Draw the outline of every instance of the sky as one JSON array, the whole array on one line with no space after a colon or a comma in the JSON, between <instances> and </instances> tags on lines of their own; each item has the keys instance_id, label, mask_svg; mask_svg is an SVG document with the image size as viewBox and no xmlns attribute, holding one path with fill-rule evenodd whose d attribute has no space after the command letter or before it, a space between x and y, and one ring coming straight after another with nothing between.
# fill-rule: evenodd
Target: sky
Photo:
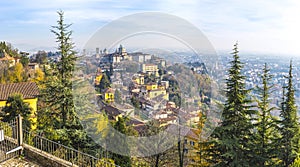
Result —
<instances>
[{"instance_id":1,"label":"sky","mask_svg":"<svg viewBox=\"0 0 300 167\"><path fill-rule=\"evenodd\" d=\"M144 1L138 0L123 1L109 0L34 0L9 0L11 1L0 0L0 41L7 41L20 50L29 52L40 49L50 50L56 47L55 36L50 31L52 25L55 25L58 17L56 11L63 10L65 14L65 19L66 23L72 23L73 39L78 49L81 49L88 40L98 29L112 21L124 16L137 13L153 11L171 14L186 20L194 25L202 31L217 51L230 51L234 43L238 40L240 52L250 53L273 54L294 55L300 57L300 49L299 45L300 33L300 1L294 0L267 0L263 1L259 0L244 1L238 0L151 0Z\"/></svg>"}]
</instances>

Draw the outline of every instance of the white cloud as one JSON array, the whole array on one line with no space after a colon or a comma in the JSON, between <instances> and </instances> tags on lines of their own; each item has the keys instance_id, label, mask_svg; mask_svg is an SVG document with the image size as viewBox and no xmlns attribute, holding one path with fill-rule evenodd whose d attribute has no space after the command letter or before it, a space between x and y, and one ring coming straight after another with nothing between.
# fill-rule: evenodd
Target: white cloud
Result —
<instances>
[{"instance_id":1,"label":"white cloud","mask_svg":"<svg viewBox=\"0 0 300 167\"><path fill-rule=\"evenodd\" d=\"M74 38L82 43L95 31L102 25L110 21L129 14L146 11L159 11L172 14L184 18L194 24L208 36L217 49L231 49L233 43L238 40L243 48L248 51L286 53L300 54L300 50L297 45L300 37L300 3L296 0L281 1L281 0L268 1L254 0L250 1L228 0L221 1L217 0L203 0L199 1L195 0L167 0L137 1L139 0L125 1L93 0L60 0L44 1L26 0L22 1L12 0L14 1L0 2L0 21L9 25L15 25L24 28L22 33L31 32L28 25L32 25L31 29L47 28L56 23L57 16L56 11L61 9L65 11L66 22L71 23L75 23L73 27L79 34L74 33ZM0 30L9 32L5 36L6 39L13 36L12 34L22 32L13 32L17 29L6 29L3 26ZM30 38L37 36L41 36L41 34L28 34ZM6 5L4 8L2 4Z\"/></svg>"}]
</instances>

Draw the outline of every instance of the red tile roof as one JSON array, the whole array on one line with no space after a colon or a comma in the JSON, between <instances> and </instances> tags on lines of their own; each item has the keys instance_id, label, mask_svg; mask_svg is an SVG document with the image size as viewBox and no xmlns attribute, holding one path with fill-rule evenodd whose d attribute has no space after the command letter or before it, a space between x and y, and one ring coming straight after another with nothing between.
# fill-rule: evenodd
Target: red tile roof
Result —
<instances>
[{"instance_id":1,"label":"red tile roof","mask_svg":"<svg viewBox=\"0 0 300 167\"><path fill-rule=\"evenodd\" d=\"M23 82L19 83L3 84L0 84L0 100L7 100L9 96L13 95L14 94L22 94L24 99L28 99L35 98L39 95L39 90L37 84L33 82Z\"/></svg>"}]
</instances>

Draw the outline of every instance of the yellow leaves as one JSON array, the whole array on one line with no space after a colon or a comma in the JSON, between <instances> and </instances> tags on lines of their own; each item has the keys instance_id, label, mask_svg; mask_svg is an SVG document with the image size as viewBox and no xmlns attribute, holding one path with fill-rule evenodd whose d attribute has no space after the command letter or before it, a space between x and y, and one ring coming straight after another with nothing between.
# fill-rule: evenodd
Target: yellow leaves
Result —
<instances>
[{"instance_id":1,"label":"yellow leaves","mask_svg":"<svg viewBox=\"0 0 300 167\"><path fill-rule=\"evenodd\" d=\"M96 134L102 134L102 138L103 137L107 136L109 123L108 119L104 114L100 113L90 113L84 117L84 121L88 121L88 120L92 121L92 125L91 126L96 129Z\"/></svg>"},{"instance_id":2,"label":"yellow leaves","mask_svg":"<svg viewBox=\"0 0 300 167\"><path fill-rule=\"evenodd\" d=\"M35 74L35 80L38 82L40 82L44 80L44 72L40 69L36 69Z\"/></svg>"},{"instance_id":3,"label":"yellow leaves","mask_svg":"<svg viewBox=\"0 0 300 167\"><path fill-rule=\"evenodd\" d=\"M14 73L16 81L16 82L20 82L23 81L23 65L20 63L16 63L15 68L14 66L15 70Z\"/></svg>"},{"instance_id":4,"label":"yellow leaves","mask_svg":"<svg viewBox=\"0 0 300 167\"><path fill-rule=\"evenodd\" d=\"M94 122L96 125L96 129L97 127L96 133L101 133L105 132L104 135L105 136L107 135L107 131L109 122L108 123L108 118L106 117L102 114L96 114L100 116L97 117L99 118L94 121Z\"/></svg>"},{"instance_id":5,"label":"yellow leaves","mask_svg":"<svg viewBox=\"0 0 300 167\"><path fill-rule=\"evenodd\" d=\"M115 164L114 160L107 158L103 158L101 159L100 159L96 165L96 167L111 167L115 166Z\"/></svg>"},{"instance_id":6,"label":"yellow leaves","mask_svg":"<svg viewBox=\"0 0 300 167\"><path fill-rule=\"evenodd\" d=\"M24 74L23 65L20 63L15 63L17 64L13 67L12 68L9 72L8 74L8 78L9 82L13 83L22 82L24 78Z\"/></svg>"},{"instance_id":7,"label":"yellow leaves","mask_svg":"<svg viewBox=\"0 0 300 167\"><path fill-rule=\"evenodd\" d=\"M39 88L43 88L45 86L43 85L42 84L43 80L44 82L45 76L45 75L43 71L39 68L37 69L36 69L34 73L34 77L29 80L32 81L36 83L39 87Z\"/></svg>"}]
</instances>

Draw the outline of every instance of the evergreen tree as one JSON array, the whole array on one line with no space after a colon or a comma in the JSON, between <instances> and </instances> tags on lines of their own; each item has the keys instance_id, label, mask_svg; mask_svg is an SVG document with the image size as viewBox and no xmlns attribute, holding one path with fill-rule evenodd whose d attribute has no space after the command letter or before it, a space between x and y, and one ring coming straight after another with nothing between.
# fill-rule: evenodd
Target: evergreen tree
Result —
<instances>
[{"instance_id":1,"label":"evergreen tree","mask_svg":"<svg viewBox=\"0 0 300 167\"><path fill-rule=\"evenodd\" d=\"M243 65L240 60L238 53L238 48L236 43L233 50L233 59L230 63L231 67L228 71L229 74L226 80L226 87L227 85L226 94L227 98L222 115L222 120L211 136L212 140L211 142L212 146L209 150L209 152L212 157L211 161L217 166L251 166L251 148L249 148L250 142L251 130L253 127L250 119L253 112L248 104L250 101L248 98L249 89L248 91L245 87L245 76L243 76L241 72Z\"/></svg>"},{"instance_id":2,"label":"evergreen tree","mask_svg":"<svg viewBox=\"0 0 300 167\"><path fill-rule=\"evenodd\" d=\"M113 74L113 64L111 62L110 66L109 75L112 76Z\"/></svg>"},{"instance_id":3,"label":"evergreen tree","mask_svg":"<svg viewBox=\"0 0 300 167\"><path fill-rule=\"evenodd\" d=\"M16 94L9 97L8 98L5 106L0 113L0 117L2 121L8 122L12 120L18 116L19 114L23 117L25 125L26 128L30 129L31 127L31 123L29 120L32 109L28 104L23 101L23 98L21 94Z\"/></svg>"},{"instance_id":4,"label":"evergreen tree","mask_svg":"<svg viewBox=\"0 0 300 167\"><path fill-rule=\"evenodd\" d=\"M270 101L270 95L273 85L269 85L272 83L272 76L266 62L263 69L263 74L261 75L262 83L260 87L258 87L258 96L257 105L258 111L256 116L255 128L256 132L255 137L253 148L255 157L253 160L253 165L258 166L273 166L274 162L271 161L274 156L274 154L277 150L276 143L274 142L278 137L278 132L275 124L276 122L275 118L272 117L271 113L276 107L269 107Z\"/></svg>"},{"instance_id":5,"label":"evergreen tree","mask_svg":"<svg viewBox=\"0 0 300 167\"><path fill-rule=\"evenodd\" d=\"M16 57L20 57L18 49L15 49L10 43L3 41L4 42L0 42L0 58L4 56L3 49L9 56Z\"/></svg>"},{"instance_id":6,"label":"evergreen tree","mask_svg":"<svg viewBox=\"0 0 300 167\"><path fill-rule=\"evenodd\" d=\"M35 56L35 59L31 61L38 63L39 64L46 64L48 60L47 59L47 52L45 51L38 51Z\"/></svg>"},{"instance_id":7,"label":"evergreen tree","mask_svg":"<svg viewBox=\"0 0 300 167\"><path fill-rule=\"evenodd\" d=\"M71 40L72 31L67 30L71 26L64 23L64 13L61 11L58 12L59 17L57 26L53 26L53 30L51 30L56 36L57 41L58 45L58 49L61 55L61 59L56 63L50 63L50 69L45 69L45 82L42 88L42 95L41 99L44 103L40 105L41 109L38 113L39 129L49 138L53 140L59 141L63 144L71 146L75 148L81 147L82 148L86 146L88 140L89 140L84 131L82 131L82 127L76 117L74 105L73 100L72 79L76 58L75 53L73 50L74 46Z\"/></svg>"},{"instance_id":8,"label":"evergreen tree","mask_svg":"<svg viewBox=\"0 0 300 167\"><path fill-rule=\"evenodd\" d=\"M20 61L23 66L23 67L27 67L29 63L29 57L28 59L27 54L22 54L21 57Z\"/></svg>"},{"instance_id":9,"label":"evergreen tree","mask_svg":"<svg viewBox=\"0 0 300 167\"><path fill-rule=\"evenodd\" d=\"M76 52L72 49L74 49L74 44L71 40L72 31L68 30L68 28L72 25L70 24L65 24L64 21L64 13L61 11L58 12L59 18L58 22L57 20L58 25L56 26L52 26L53 29L50 31L56 35L56 37L58 45L58 50L61 54L61 58L59 62L55 65L55 70L57 70L57 75L58 73L61 88L61 92L57 98L58 98L56 102L56 103L60 103L59 105L59 109L61 113L62 122L61 126L62 128L66 127L67 123L67 121L71 119L74 120L74 109L72 89L72 78L75 65L75 62L77 58L75 55Z\"/></svg>"},{"instance_id":10,"label":"evergreen tree","mask_svg":"<svg viewBox=\"0 0 300 167\"><path fill-rule=\"evenodd\" d=\"M103 73L103 76L102 77L99 85L100 91L102 91L109 87L110 87L110 81L108 76L107 73Z\"/></svg>"},{"instance_id":11,"label":"evergreen tree","mask_svg":"<svg viewBox=\"0 0 300 167\"><path fill-rule=\"evenodd\" d=\"M293 79L292 68L293 70L292 64L292 60L290 63L289 74L287 78L288 80L288 84L285 88L287 92L286 92L284 100L282 104L282 109L280 115L282 119L280 123L280 132L282 137L279 141L280 147L281 145L280 152L280 157L282 161L282 166L286 166L286 167L292 164L297 156L299 152L299 125L297 115L297 107L295 103L295 98L294 94L295 92L293 84Z\"/></svg>"}]
</instances>

